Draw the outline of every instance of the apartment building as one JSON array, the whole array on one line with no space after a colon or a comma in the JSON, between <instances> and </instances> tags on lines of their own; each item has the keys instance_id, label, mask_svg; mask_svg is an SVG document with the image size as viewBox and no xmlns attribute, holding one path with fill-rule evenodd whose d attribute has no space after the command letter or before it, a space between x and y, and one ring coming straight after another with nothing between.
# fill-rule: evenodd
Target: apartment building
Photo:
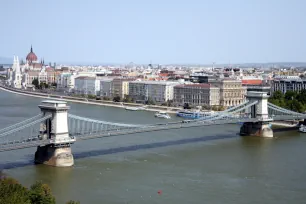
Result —
<instances>
[{"instance_id":1,"label":"apartment building","mask_svg":"<svg viewBox=\"0 0 306 204\"><path fill-rule=\"evenodd\" d=\"M203 84L186 84L178 85L174 87L174 103L177 105L183 105L186 103L193 105L199 106L206 105L212 106L219 105L220 103L220 88L214 86L210 84L205 84L201 83Z\"/></svg>"},{"instance_id":2,"label":"apartment building","mask_svg":"<svg viewBox=\"0 0 306 204\"><path fill-rule=\"evenodd\" d=\"M127 78L114 78L112 83L113 87L112 88L113 96L120 96L120 98L124 98L125 96L129 94L129 82L134 80L135 79Z\"/></svg>"},{"instance_id":3,"label":"apartment building","mask_svg":"<svg viewBox=\"0 0 306 204\"><path fill-rule=\"evenodd\" d=\"M133 82L129 82L129 96L130 96L136 101L144 102L148 100L149 98L154 101L159 103L163 103L173 99L173 88L174 86L179 84L179 82L161 81L131 81Z\"/></svg>"},{"instance_id":4,"label":"apartment building","mask_svg":"<svg viewBox=\"0 0 306 204\"><path fill-rule=\"evenodd\" d=\"M100 96L105 97L112 97L113 95L113 79L111 78L102 78L104 79L100 79Z\"/></svg>"},{"instance_id":5,"label":"apartment building","mask_svg":"<svg viewBox=\"0 0 306 204\"><path fill-rule=\"evenodd\" d=\"M239 105L244 102L245 102L245 97L247 90L247 88L242 86L242 84L241 80L238 80L230 78L223 78L225 79L220 79L213 81L209 82L213 85L220 88L220 105L226 107Z\"/></svg>"},{"instance_id":6,"label":"apartment building","mask_svg":"<svg viewBox=\"0 0 306 204\"><path fill-rule=\"evenodd\" d=\"M63 73L59 75L58 74L57 81L57 88L60 89L72 89L74 88L75 80L75 76L73 74L69 73Z\"/></svg>"},{"instance_id":7,"label":"apartment building","mask_svg":"<svg viewBox=\"0 0 306 204\"><path fill-rule=\"evenodd\" d=\"M299 91L303 89L306 89L306 79L301 78L298 76L276 76L272 81L271 90L271 94L272 94L276 91L280 91L284 94L288 91Z\"/></svg>"},{"instance_id":8,"label":"apartment building","mask_svg":"<svg viewBox=\"0 0 306 204\"><path fill-rule=\"evenodd\" d=\"M86 94L99 95L100 93L100 80L94 77L77 77L76 79L75 77L75 81L74 90L75 92L81 94Z\"/></svg>"}]
</instances>

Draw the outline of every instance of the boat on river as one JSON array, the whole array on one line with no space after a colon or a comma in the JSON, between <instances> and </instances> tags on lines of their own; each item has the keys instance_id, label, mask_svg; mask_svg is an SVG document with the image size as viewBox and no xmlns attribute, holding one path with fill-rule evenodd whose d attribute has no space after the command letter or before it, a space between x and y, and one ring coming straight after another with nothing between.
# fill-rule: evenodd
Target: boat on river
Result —
<instances>
[{"instance_id":1,"label":"boat on river","mask_svg":"<svg viewBox=\"0 0 306 204\"><path fill-rule=\"evenodd\" d=\"M299 131L305 133L306 133L306 125L305 127L302 123L299 128Z\"/></svg>"},{"instance_id":2,"label":"boat on river","mask_svg":"<svg viewBox=\"0 0 306 204\"><path fill-rule=\"evenodd\" d=\"M204 118L208 116L211 116L214 112L212 111L208 112L194 111L182 110L184 111L179 111L175 114L179 117L181 117L191 119L197 119Z\"/></svg>"},{"instance_id":3,"label":"boat on river","mask_svg":"<svg viewBox=\"0 0 306 204\"><path fill-rule=\"evenodd\" d=\"M137 107L130 107L126 106L125 109L125 110L136 111L140 110L144 110L147 108L145 106Z\"/></svg>"},{"instance_id":4,"label":"boat on river","mask_svg":"<svg viewBox=\"0 0 306 204\"><path fill-rule=\"evenodd\" d=\"M171 118L170 115L169 115L165 112L162 111L155 113L155 117L169 119Z\"/></svg>"},{"instance_id":5,"label":"boat on river","mask_svg":"<svg viewBox=\"0 0 306 204\"><path fill-rule=\"evenodd\" d=\"M138 107L125 107L125 110L136 111L138 110Z\"/></svg>"}]
</instances>

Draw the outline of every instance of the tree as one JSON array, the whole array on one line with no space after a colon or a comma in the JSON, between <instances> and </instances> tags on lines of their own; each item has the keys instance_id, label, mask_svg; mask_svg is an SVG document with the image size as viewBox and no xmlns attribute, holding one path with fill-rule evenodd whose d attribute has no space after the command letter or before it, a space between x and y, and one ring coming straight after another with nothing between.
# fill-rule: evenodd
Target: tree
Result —
<instances>
[{"instance_id":1,"label":"tree","mask_svg":"<svg viewBox=\"0 0 306 204\"><path fill-rule=\"evenodd\" d=\"M78 201L73 201L71 200L66 203L67 204L80 204L80 202Z\"/></svg>"},{"instance_id":2,"label":"tree","mask_svg":"<svg viewBox=\"0 0 306 204\"><path fill-rule=\"evenodd\" d=\"M284 94L280 91L275 91L272 96L271 99L283 100L284 98Z\"/></svg>"},{"instance_id":3,"label":"tree","mask_svg":"<svg viewBox=\"0 0 306 204\"><path fill-rule=\"evenodd\" d=\"M208 105L204 105L203 104L202 109L206 110L210 110L212 108Z\"/></svg>"},{"instance_id":4,"label":"tree","mask_svg":"<svg viewBox=\"0 0 306 204\"><path fill-rule=\"evenodd\" d=\"M296 92L292 91L287 91L285 94L284 98L286 99L284 100L292 100L296 98L297 94Z\"/></svg>"},{"instance_id":5,"label":"tree","mask_svg":"<svg viewBox=\"0 0 306 204\"><path fill-rule=\"evenodd\" d=\"M306 89L305 91L304 89L299 92L295 91L288 91L284 94L283 94L279 91L274 92L274 94L269 98L269 102L270 102L276 105L293 111L300 112L304 112L306 107Z\"/></svg>"},{"instance_id":6,"label":"tree","mask_svg":"<svg viewBox=\"0 0 306 204\"><path fill-rule=\"evenodd\" d=\"M218 109L218 111L223 111L227 108L223 106L219 106Z\"/></svg>"},{"instance_id":7,"label":"tree","mask_svg":"<svg viewBox=\"0 0 306 204\"><path fill-rule=\"evenodd\" d=\"M293 100L287 101L286 105L288 109L292 110L296 112L302 112L304 111L304 107L303 107L302 103L295 99Z\"/></svg>"},{"instance_id":8,"label":"tree","mask_svg":"<svg viewBox=\"0 0 306 204\"><path fill-rule=\"evenodd\" d=\"M184 104L183 108L186 109L191 109L191 106L190 108L189 103L184 103Z\"/></svg>"},{"instance_id":9,"label":"tree","mask_svg":"<svg viewBox=\"0 0 306 204\"><path fill-rule=\"evenodd\" d=\"M103 96L103 100L107 100L107 101L111 100L111 98L107 96Z\"/></svg>"},{"instance_id":10,"label":"tree","mask_svg":"<svg viewBox=\"0 0 306 204\"><path fill-rule=\"evenodd\" d=\"M173 100L168 100L167 103L168 108L169 107L173 105Z\"/></svg>"},{"instance_id":11,"label":"tree","mask_svg":"<svg viewBox=\"0 0 306 204\"><path fill-rule=\"evenodd\" d=\"M123 102L130 103L134 102L133 101L133 98L131 96L127 95L126 94L123 100Z\"/></svg>"},{"instance_id":12,"label":"tree","mask_svg":"<svg viewBox=\"0 0 306 204\"><path fill-rule=\"evenodd\" d=\"M44 184L41 182L37 182L28 189L20 184L16 180L12 178L7 178L1 171L0 173L0 204L55 204L55 197L52 195L50 187L46 184ZM72 201L70 201L66 203L73 204L80 204L80 202L76 202L71 200Z\"/></svg>"},{"instance_id":13,"label":"tree","mask_svg":"<svg viewBox=\"0 0 306 204\"><path fill-rule=\"evenodd\" d=\"M89 94L88 93L87 98L91 99L95 99L97 97L95 95Z\"/></svg>"},{"instance_id":14,"label":"tree","mask_svg":"<svg viewBox=\"0 0 306 204\"><path fill-rule=\"evenodd\" d=\"M39 88L42 89L47 88L45 89L49 88L49 85L44 82L42 82L39 84Z\"/></svg>"},{"instance_id":15,"label":"tree","mask_svg":"<svg viewBox=\"0 0 306 204\"><path fill-rule=\"evenodd\" d=\"M43 184L43 183L39 181L37 182L31 186L30 191L30 196L29 196L32 203L43 204L55 204L55 197L52 195L50 187L46 184Z\"/></svg>"},{"instance_id":16,"label":"tree","mask_svg":"<svg viewBox=\"0 0 306 204\"><path fill-rule=\"evenodd\" d=\"M121 100L120 96L115 96L113 99L114 102L120 102Z\"/></svg>"},{"instance_id":17,"label":"tree","mask_svg":"<svg viewBox=\"0 0 306 204\"><path fill-rule=\"evenodd\" d=\"M156 104L154 100L150 97L148 97L148 100L146 102L147 105L155 105Z\"/></svg>"},{"instance_id":18,"label":"tree","mask_svg":"<svg viewBox=\"0 0 306 204\"><path fill-rule=\"evenodd\" d=\"M34 78L32 82L32 84L36 87L34 88L39 88L39 82L37 78Z\"/></svg>"},{"instance_id":19,"label":"tree","mask_svg":"<svg viewBox=\"0 0 306 204\"><path fill-rule=\"evenodd\" d=\"M302 103L302 104L306 105L306 89L303 89L297 94L296 99Z\"/></svg>"},{"instance_id":20,"label":"tree","mask_svg":"<svg viewBox=\"0 0 306 204\"><path fill-rule=\"evenodd\" d=\"M31 202L29 196L28 190L20 184L15 180L11 178L5 178L0 180L0 204L31 204Z\"/></svg>"}]
</instances>

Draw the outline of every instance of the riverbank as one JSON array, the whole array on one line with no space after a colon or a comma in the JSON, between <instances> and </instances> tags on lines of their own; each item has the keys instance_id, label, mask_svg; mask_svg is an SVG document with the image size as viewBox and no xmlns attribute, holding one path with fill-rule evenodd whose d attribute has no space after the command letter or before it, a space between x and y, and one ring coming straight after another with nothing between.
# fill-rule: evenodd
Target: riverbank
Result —
<instances>
[{"instance_id":1,"label":"riverbank","mask_svg":"<svg viewBox=\"0 0 306 204\"><path fill-rule=\"evenodd\" d=\"M1 85L0 86L0 90L6 91L12 93L21 95L34 97L39 98L58 100L62 101L78 103L93 105L105 106L112 107L120 108L133 107L140 107L144 105L140 104L134 104L117 102L97 100L85 99L67 96L63 96L59 95L51 94L36 92L32 92L23 90L19 90ZM164 107L148 106L142 110L147 111L155 112L162 111L172 114L176 114L176 111L180 110L179 108L169 107Z\"/></svg>"},{"instance_id":2,"label":"riverbank","mask_svg":"<svg viewBox=\"0 0 306 204\"><path fill-rule=\"evenodd\" d=\"M298 126L298 122L292 123L293 122L283 121L274 121L270 123L274 126L280 127L284 127L293 128Z\"/></svg>"}]
</instances>

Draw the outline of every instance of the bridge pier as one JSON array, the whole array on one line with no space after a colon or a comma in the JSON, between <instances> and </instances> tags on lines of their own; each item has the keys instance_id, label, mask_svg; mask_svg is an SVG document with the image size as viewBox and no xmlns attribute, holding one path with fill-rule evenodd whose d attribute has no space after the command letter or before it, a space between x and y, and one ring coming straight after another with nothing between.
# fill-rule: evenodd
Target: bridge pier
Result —
<instances>
[{"instance_id":1,"label":"bridge pier","mask_svg":"<svg viewBox=\"0 0 306 204\"><path fill-rule=\"evenodd\" d=\"M38 164L43 164L53 166L62 167L66 167L73 166L74 164L74 160L73 155L71 151L71 147L70 146L64 147L55 147L52 145L47 145L45 146L41 146L37 147L37 150L35 154L35 163Z\"/></svg>"},{"instance_id":2,"label":"bridge pier","mask_svg":"<svg viewBox=\"0 0 306 204\"><path fill-rule=\"evenodd\" d=\"M268 117L268 100L269 96L266 92L256 91L248 91L246 97L248 101L253 102L257 101L257 104L254 105L250 107L248 111L252 118L256 118L258 120L255 122L245 122L240 129L240 135L246 136L252 136L269 137L273 137L273 131L271 127L270 128L270 123L274 120Z\"/></svg>"},{"instance_id":3,"label":"bridge pier","mask_svg":"<svg viewBox=\"0 0 306 204\"><path fill-rule=\"evenodd\" d=\"M240 129L240 135L243 136L251 136L268 137L273 137L273 132L272 128L271 128L269 123L264 122L260 121L261 122L247 122L243 123L242 127Z\"/></svg>"},{"instance_id":4,"label":"bridge pier","mask_svg":"<svg viewBox=\"0 0 306 204\"><path fill-rule=\"evenodd\" d=\"M58 101L43 101L39 107L44 115L52 114L52 116L50 119L43 122L40 127L40 138L43 140L50 141L46 145L38 146L35 155L35 164L44 164L52 166L62 167L66 167L74 165L74 160L73 155L71 151L71 144L75 142L75 138L69 137L68 124L68 110L69 108L66 104L66 102Z\"/></svg>"}]
</instances>

